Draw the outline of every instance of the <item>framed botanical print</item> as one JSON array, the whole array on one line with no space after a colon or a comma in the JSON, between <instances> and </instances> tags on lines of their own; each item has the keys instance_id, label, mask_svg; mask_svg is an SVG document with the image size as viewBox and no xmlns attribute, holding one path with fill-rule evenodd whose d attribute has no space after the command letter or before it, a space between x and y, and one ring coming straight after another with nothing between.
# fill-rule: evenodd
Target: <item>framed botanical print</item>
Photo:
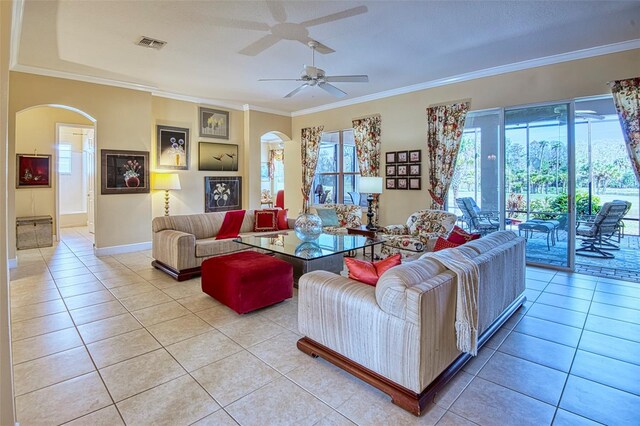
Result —
<instances>
[{"instance_id":1,"label":"framed botanical print","mask_svg":"<svg viewBox=\"0 0 640 426\"><path fill-rule=\"evenodd\" d=\"M398 151L397 154L397 162L400 163L407 163L408 161L408 151Z\"/></svg>"},{"instance_id":2,"label":"framed botanical print","mask_svg":"<svg viewBox=\"0 0 640 426\"><path fill-rule=\"evenodd\" d=\"M409 162L415 163L420 162L421 162L421 150L410 150L409 153Z\"/></svg>"},{"instance_id":3,"label":"framed botanical print","mask_svg":"<svg viewBox=\"0 0 640 426\"><path fill-rule=\"evenodd\" d=\"M398 178L397 177L396 182L397 189L408 189L408 179L406 178Z\"/></svg>"},{"instance_id":4,"label":"framed botanical print","mask_svg":"<svg viewBox=\"0 0 640 426\"><path fill-rule=\"evenodd\" d=\"M199 145L198 166L198 170L211 171L238 171L238 145L234 144L200 142Z\"/></svg>"},{"instance_id":5,"label":"framed botanical print","mask_svg":"<svg viewBox=\"0 0 640 426\"><path fill-rule=\"evenodd\" d=\"M412 190L421 190L421 178L416 178L412 177L410 178L409 179L409 189Z\"/></svg>"},{"instance_id":6,"label":"framed botanical print","mask_svg":"<svg viewBox=\"0 0 640 426\"><path fill-rule=\"evenodd\" d=\"M199 115L200 137L208 137L222 139L229 139L229 112L225 111L201 107L199 109Z\"/></svg>"},{"instance_id":7,"label":"framed botanical print","mask_svg":"<svg viewBox=\"0 0 640 426\"><path fill-rule=\"evenodd\" d=\"M386 163L388 164L397 162L396 152L387 152L386 155Z\"/></svg>"},{"instance_id":8,"label":"framed botanical print","mask_svg":"<svg viewBox=\"0 0 640 426\"><path fill-rule=\"evenodd\" d=\"M207 176L205 179L205 212L227 211L232 210L238 210L242 208L242 177L217 177Z\"/></svg>"},{"instance_id":9,"label":"framed botanical print","mask_svg":"<svg viewBox=\"0 0 640 426\"><path fill-rule=\"evenodd\" d=\"M396 179L394 178L386 178L386 189L396 189Z\"/></svg>"},{"instance_id":10,"label":"framed botanical print","mask_svg":"<svg viewBox=\"0 0 640 426\"><path fill-rule=\"evenodd\" d=\"M404 164L399 164L397 167L397 175L400 176L407 176L408 174L408 166Z\"/></svg>"},{"instance_id":11,"label":"framed botanical print","mask_svg":"<svg viewBox=\"0 0 640 426\"><path fill-rule=\"evenodd\" d=\"M160 169L185 170L189 170L189 129L161 125L157 125L157 136L156 155L157 159L156 168Z\"/></svg>"},{"instance_id":12,"label":"framed botanical print","mask_svg":"<svg viewBox=\"0 0 640 426\"><path fill-rule=\"evenodd\" d=\"M146 193L150 193L149 174L149 152L143 151L105 150L101 150L101 194L117 194Z\"/></svg>"},{"instance_id":13,"label":"framed botanical print","mask_svg":"<svg viewBox=\"0 0 640 426\"><path fill-rule=\"evenodd\" d=\"M386 168L386 176L395 176L396 174L396 165L387 165Z\"/></svg>"},{"instance_id":14,"label":"framed botanical print","mask_svg":"<svg viewBox=\"0 0 640 426\"><path fill-rule=\"evenodd\" d=\"M17 174L16 179L16 188L51 188L51 172L50 168L51 162L51 155L39 155L17 154L17 165L16 170Z\"/></svg>"},{"instance_id":15,"label":"framed botanical print","mask_svg":"<svg viewBox=\"0 0 640 426\"><path fill-rule=\"evenodd\" d=\"M410 164L409 167L409 176L421 176L421 164Z\"/></svg>"}]
</instances>

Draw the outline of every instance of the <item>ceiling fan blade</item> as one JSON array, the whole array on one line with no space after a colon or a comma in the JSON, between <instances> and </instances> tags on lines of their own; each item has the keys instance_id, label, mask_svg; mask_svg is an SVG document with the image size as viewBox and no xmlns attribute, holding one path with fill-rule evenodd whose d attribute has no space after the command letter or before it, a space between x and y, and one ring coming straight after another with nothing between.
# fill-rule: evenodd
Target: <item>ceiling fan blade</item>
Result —
<instances>
[{"instance_id":1,"label":"ceiling fan blade","mask_svg":"<svg viewBox=\"0 0 640 426\"><path fill-rule=\"evenodd\" d=\"M309 86L307 85L309 84L305 83L295 89L283 97L285 98L289 98L293 96L299 92Z\"/></svg>"},{"instance_id":2,"label":"ceiling fan blade","mask_svg":"<svg viewBox=\"0 0 640 426\"><path fill-rule=\"evenodd\" d=\"M269 24L259 22L240 20L232 19L228 19L213 17L209 17L207 20L208 24L229 28L242 29L248 30L263 31L270 31L271 28Z\"/></svg>"},{"instance_id":3,"label":"ceiling fan blade","mask_svg":"<svg viewBox=\"0 0 640 426\"><path fill-rule=\"evenodd\" d=\"M268 34L261 38L255 42L242 49L239 53L244 55L251 56L255 56L272 46L276 43L282 39L272 34Z\"/></svg>"},{"instance_id":4,"label":"ceiling fan blade","mask_svg":"<svg viewBox=\"0 0 640 426\"><path fill-rule=\"evenodd\" d=\"M284 7L281 2L271 1L267 1L267 6L273 18L279 23L283 23L287 21L287 15Z\"/></svg>"},{"instance_id":5,"label":"ceiling fan blade","mask_svg":"<svg viewBox=\"0 0 640 426\"><path fill-rule=\"evenodd\" d=\"M359 6L354 8L332 14L322 17L302 22L299 24L305 27L308 27L330 22L346 18L368 12L368 8L365 6Z\"/></svg>"},{"instance_id":6,"label":"ceiling fan blade","mask_svg":"<svg viewBox=\"0 0 640 426\"><path fill-rule=\"evenodd\" d=\"M350 82L354 83L359 82L369 82L368 75L344 75L342 76L325 76L324 80L327 82Z\"/></svg>"},{"instance_id":7,"label":"ceiling fan blade","mask_svg":"<svg viewBox=\"0 0 640 426\"><path fill-rule=\"evenodd\" d=\"M299 79L301 78L295 79L289 79L291 78L285 79L276 79L273 78L269 79L260 79L257 81L306 81L303 79Z\"/></svg>"},{"instance_id":8,"label":"ceiling fan blade","mask_svg":"<svg viewBox=\"0 0 640 426\"><path fill-rule=\"evenodd\" d=\"M332 95L340 98L348 95L347 94L347 93L332 85L328 83L325 83L321 82L317 84L318 86Z\"/></svg>"}]
</instances>

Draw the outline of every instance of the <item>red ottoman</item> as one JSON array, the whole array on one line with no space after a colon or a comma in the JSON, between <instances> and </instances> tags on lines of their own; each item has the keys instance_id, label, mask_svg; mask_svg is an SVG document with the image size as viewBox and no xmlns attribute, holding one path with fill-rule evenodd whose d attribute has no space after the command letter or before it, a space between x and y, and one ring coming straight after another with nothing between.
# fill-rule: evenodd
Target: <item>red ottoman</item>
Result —
<instances>
[{"instance_id":1,"label":"red ottoman","mask_svg":"<svg viewBox=\"0 0 640 426\"><path fill-rule=\"evenodd\" d=\"M204 261L201 267L201 283L203 291L240 314L245 313L280 302L293 296L293 266L286 262L275 257L251 251L244 251L236 253L211 258Z\"/></svg>"}]
</instances>

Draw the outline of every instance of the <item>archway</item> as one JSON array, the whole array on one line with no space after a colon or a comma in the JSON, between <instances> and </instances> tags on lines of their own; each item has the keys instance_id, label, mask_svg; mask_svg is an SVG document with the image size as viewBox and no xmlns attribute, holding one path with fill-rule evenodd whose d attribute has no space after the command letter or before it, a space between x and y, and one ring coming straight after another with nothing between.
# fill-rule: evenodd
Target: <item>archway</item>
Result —
<instances>
[{"instance_id":1,"label":"archway","mask_svg":"<svg viewBox=\"0 0 640 426\"><path fill-rule=\"evenodd\" d=\"M17 155L15 179L16 183L13 195L15 210L15 217L36 216L51 216L53 220L53 230L56 240L60 240L61 223L66 221L71 225L80 223L93 228L95 224L95 198L94 193L96 169L96 119L82 110L67 105L51 104L31 106L15 113L15 151ZM40 169L34 174L30 169L30 157L47 168ZM48 184L40 184L45 177ZM93 235L88 236L93 240Z\"/></svg>"},{"instance_id":2,"label":"archway","mask_svg":"<svg viewBox=\"0 0 640 426\"><path fill-rule=\"evenodd\" d=\"M282 204L278 205L277 193L281 191L284 195L284 180L285 176L284 157L284 142L290 140L288 136L280 132L275 131L271 131L262 135L260 139L261 143L260 166L260 189L261 197L260 202L262 207L272 207L276 205L283 208L284 207L283 200L280 200Z\"/></svg>"}]
</instances>

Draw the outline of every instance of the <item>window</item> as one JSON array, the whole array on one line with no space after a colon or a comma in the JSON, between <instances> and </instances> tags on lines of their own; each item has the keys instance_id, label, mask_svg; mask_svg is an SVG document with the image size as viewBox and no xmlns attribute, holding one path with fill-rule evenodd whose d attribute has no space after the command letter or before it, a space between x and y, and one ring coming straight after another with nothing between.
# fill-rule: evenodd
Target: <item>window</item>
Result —
<instances>
[{"instance_id":1,"label":"window","mask_svg":"<svg viewBox=\"0 0 640 426\"><path fill-rule=\"evenodd\" d=\"M72 152L70 144L65 144L61 143L58 147L58 170L60 174L71 174L72 172L71 168L72 160Z\"/></svg>"},{"instance_id":2,"label":"window","mask_svg":"<svg viewBox=\"0 0 640 426\"><path fill-rule=\"evenodd\" d=\"M315 178L311 191L311 198L314 204L336 203L353 204L357 190L359 178L359 171L353 129L323 133L320 143L318 161ZM353 198L350 194L354 194Z\"/></svg>"}]
</instances>

